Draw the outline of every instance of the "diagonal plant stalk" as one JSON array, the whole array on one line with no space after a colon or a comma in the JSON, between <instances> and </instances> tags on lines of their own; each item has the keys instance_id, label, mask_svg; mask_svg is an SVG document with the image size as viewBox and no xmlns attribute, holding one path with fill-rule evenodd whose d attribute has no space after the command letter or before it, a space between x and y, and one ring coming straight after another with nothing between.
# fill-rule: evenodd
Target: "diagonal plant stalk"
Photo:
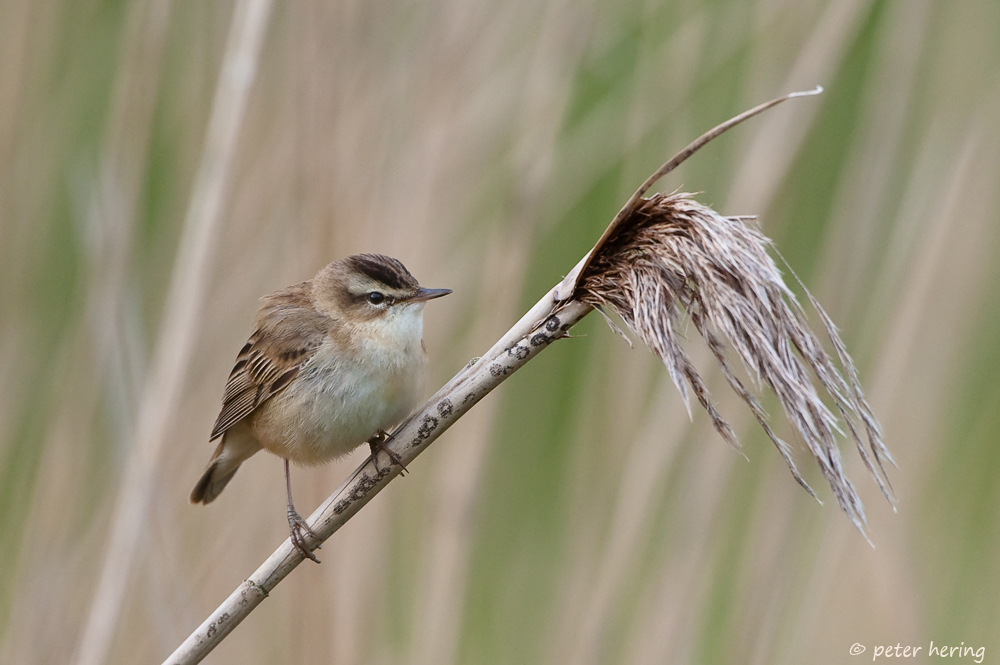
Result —
<instances>
[{"instance_id":1,"label":"diagonal plant stalk","mask_svg":"<svg viewBox=\"0 0 1000 665\"><path fill-rule=\"evenodd\" d=\"M771 242L742 218L722 216L684 194L644 196L654 183L709 141L735 125L789 98L820 93L815 91L793 93L753 108L706 133L651 175L621 209L599 241L562 282L540 299L486 354L468 364L393 432L386 446L407 465L484 396L550 344L559 339L594 308L613 310L664 362L687 404L689 387L724 438L738 448L735 433L714 408L703 382L680 345L675 332L681 316L686 314L714 353L730 386L743 399L778 448L796 480L815 496L798 472L787 445L775 436L757 399L731 370L726 360L724 340L730 344L756 385L770 387L816 460L843 510L864 535L865 518L859 497L843 471L834 437L843 421L865 463L891 503L892 498L882 461L892 461L882 442L879 427L862 394L854 367L830 319L809 296L835 349L839 369L805 323L801 309L766 251ZM235 628L303 558L287 540L164 661L172 665L197 663ZM377 460L370 458L308 518L320 545L402 471L383 452ZM840 420L824 405L810 377L810 372L831 397ZM867 450L858 431L867 434Z\"/></svg>"}]
</instances>

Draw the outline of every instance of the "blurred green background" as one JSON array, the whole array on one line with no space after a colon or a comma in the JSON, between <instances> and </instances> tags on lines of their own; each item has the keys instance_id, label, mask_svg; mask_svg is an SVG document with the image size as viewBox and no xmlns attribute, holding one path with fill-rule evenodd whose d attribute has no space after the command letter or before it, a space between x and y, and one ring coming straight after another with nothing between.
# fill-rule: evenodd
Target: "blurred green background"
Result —
<instances>
[{"instance_id":1,"label":"blurred green background","mask_svg":"<svg viewBox=\"0 0 1000 665\"><path fill-rule=\"evenodd\" d=\"M840 326L899 467L890 474L900 501L895 515L848 446L846 464L867 505L873 550L851 526L811 467L808 476L826 505L810 500L700 350L695 352L721 409L740 431L749 462L725 445L700 412L690 422L665 370L645 348L630 349L594 315L476 407L318 552L323 565L303 564L208 658L214 663L844 663L871 658L877 645L917 645L924 663L929 643L985 647L985 663L1000 658L1000 301L1000 2L973 0L624 0L616 3L520 0L175 1L1 1L0 21L0 569L0 662L159 663L286 537L281 463L263 454L252 459L211 507L192 507L186 498L214 447L207 440L231 363L246 338L259 295L305 279L330 260L365 250L398 256L426 286L456 290L426 309L426 339L433 367L429 392L486 349L590 247L630 192L664 160L707 128L767 98L823 84L823 96L789 102L718 139L658 187L687 190L725 214L758 214L762 227ZM359 452L327 467L293 471L298 508L309 514L365 457ZM255 17L264 32L259 45L231 37ZM219 74L232 61L230 80L248 85L245 105Z\"/></svg>"}]
</instances>

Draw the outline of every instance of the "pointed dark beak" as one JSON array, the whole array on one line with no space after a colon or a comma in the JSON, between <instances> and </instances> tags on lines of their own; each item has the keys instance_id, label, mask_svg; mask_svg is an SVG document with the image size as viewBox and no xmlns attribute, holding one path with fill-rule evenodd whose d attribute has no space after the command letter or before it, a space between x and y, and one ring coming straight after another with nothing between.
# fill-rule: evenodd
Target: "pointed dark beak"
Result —
<instances>
[{"instance_id":1,"label":"pointed dark beak","mask_svg":"<svg viewBox=\"0 0 1000 665\"><path fill-rule=\"evenodd\" d=\"M407 298L407 302L421 302L441 297L453 292L449 289L434 289L420 288L413 297Z\"/></svg>"}]
</instances>

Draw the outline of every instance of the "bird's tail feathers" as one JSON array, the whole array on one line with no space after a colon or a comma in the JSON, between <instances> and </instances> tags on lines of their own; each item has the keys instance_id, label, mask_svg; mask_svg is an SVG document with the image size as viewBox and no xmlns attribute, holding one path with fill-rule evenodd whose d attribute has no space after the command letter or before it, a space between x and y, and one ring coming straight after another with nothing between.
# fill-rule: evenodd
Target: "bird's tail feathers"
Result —
<instances>
[{"instance_id":1,"label":"bird's tail feathers","mask_svg":"<svg viewBox=\"0 0 1000 665\"><path fill-rule=\"evenodd\" d=\"M232 436L236 432L227 432L221 440L203 474L197 483L190 496L191 503L210 503L220 494L232 478L242 463L261 448L258 442L250 436Z\"/></svg>"}]
</instances>

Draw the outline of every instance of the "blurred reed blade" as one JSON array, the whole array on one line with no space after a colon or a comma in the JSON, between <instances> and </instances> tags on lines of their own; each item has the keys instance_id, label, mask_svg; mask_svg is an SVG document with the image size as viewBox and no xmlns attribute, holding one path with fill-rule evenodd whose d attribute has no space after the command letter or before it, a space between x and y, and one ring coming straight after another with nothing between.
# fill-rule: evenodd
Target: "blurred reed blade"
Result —
<instances>
[{"instance_id":1,"label":"blurred reed blade","mask_svg":"<svg viewBox=\"0 0 1000 665\"><path fill-rule=\"evenodd\" d=\"M272 5L269 0L241 0L234 9L224 62L215 91L215 97L199 169L186 217L158 340L137 415L136 436L119 490L101 572L73 660L76 665L93 665L106 662L120 624L128 586L144 534L143 525L148 522L158 468L173 427L172 416L182 398L185 375L194 348L215 244L220 236L222 212L248 96L255 79L256 68Z\"/></svg>"}]
</instances>

